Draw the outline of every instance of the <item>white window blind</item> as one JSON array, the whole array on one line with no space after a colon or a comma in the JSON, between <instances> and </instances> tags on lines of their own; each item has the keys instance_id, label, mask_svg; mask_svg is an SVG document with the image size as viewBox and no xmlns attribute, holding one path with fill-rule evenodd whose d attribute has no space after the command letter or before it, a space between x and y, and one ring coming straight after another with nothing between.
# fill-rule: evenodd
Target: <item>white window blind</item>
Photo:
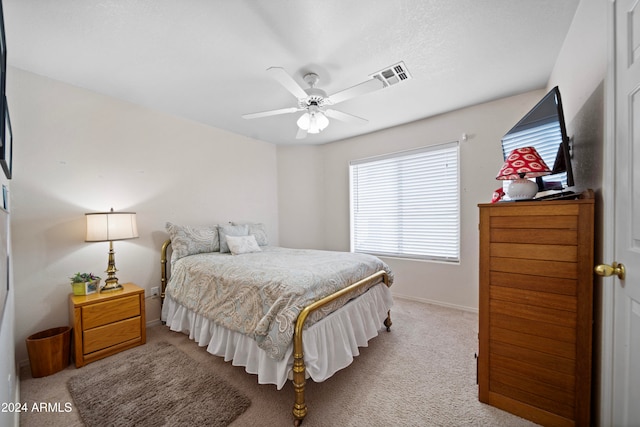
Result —
<instances>
[{"instance_id":1,"label":"white window blind","mask_svg":"<svg viewBox=\"0 0 640 427\"><path fill-rule=\"evenodd\" d=\"M458 166L459 149L458 142L454 142L420 149L350 162L351 214L351 251L377 255L455 261L459 261L459 181Z\"/></svg>"}]
</instances>

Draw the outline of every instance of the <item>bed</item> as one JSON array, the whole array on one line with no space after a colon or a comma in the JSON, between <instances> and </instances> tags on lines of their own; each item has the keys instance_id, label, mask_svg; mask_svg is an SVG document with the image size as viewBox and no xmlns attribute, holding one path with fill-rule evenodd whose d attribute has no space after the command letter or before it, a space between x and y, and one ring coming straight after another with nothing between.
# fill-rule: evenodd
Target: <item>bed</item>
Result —
<instances>
[{"instance_id":1,"label":"bed","mask_svg":"<svg viewBox=\"0 0 640 427\"><path fill-rule=\"evenodd\" d=\"M391 326L390 309L393 303L389 289L393 281L393 273L383 261L370 255L341 252L283 248L269 245L263 224L232 224L224 226L189 227L166 223L170 239L164 242L161 252L162 320L171 330L185 333L209 352L244 368L248 372L257 375L259 384L270 383L281 389L288 379L292 381L295 397L293 408L294 424L299 425L307 414L305 399L305 382L308 377L320 383L348 365L371 338L375 337L383 325L389 330ZM171 248L170 270L166 267Z\"/></svg>"}]
</instances>

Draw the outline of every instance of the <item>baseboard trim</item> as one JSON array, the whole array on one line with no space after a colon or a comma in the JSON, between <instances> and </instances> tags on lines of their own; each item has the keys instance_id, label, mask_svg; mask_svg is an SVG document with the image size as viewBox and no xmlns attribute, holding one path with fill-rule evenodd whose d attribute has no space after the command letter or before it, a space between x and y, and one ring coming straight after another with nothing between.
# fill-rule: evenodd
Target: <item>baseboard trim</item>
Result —
<instances>
[{"instance_id":1,"label":"baseboard trim","mask_svg":"<svg viewBox=\"0 0 640 427\"><path fill-rule=\"evenodd\" d=\"M458 305L440 301L421 298L394 293L393 292L393 297L410 301L418 302L428 304L436 305L460 310L477 314L479 313L478 309L470 307Z\"/></svg>"},{"instance_id":2,"label":"baseboard trim","mask_svg":"<svg viewBox=\"0 0 640 427\"><path fill-rule=\"evenodd\" d=\"M147 329L148 328L156 326L163 324L162 323L160 319L155 319L150 321L149 320L146 324Z\"/></svg>"}]
</instances>

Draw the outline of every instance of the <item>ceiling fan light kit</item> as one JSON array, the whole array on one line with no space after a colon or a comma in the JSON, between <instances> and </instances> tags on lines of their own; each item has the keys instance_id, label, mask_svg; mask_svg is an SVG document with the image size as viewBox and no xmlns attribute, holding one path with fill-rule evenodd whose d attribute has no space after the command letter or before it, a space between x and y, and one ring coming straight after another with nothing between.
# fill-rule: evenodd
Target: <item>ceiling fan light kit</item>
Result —
<instances>
[{"instance_id":1,"label":"ceiling fan light kit","mask_svg":"<svg viewBox=\"0 0 640 427\"><path fill-rule=\"evenodd\" d=\"M299 128L307 132L312 134L316 134L323 130L328 126L329 122L328 118L322 113L317 106L313 105L309 107L309 111L304 113L297 121L297 124Z\"/></svg>"},{"instance_id":2,"label":"ceiling fan light kit","mask_svg":"<svg viewBox=\"0 0 640 427\"><path fill-rule=\"evenodd\" d=\"M308 73L303 76L303 80L309 85L309 89L302 89L294 79L282 67L271 67L266 71L286 89L297 98L297 105L298 106L242 115L246 119L252 119L304 111L297 121L298 128L297 139L305 138L308 133L317 134L326 128L329 123L329 118L352 124L364 124L368 122L366 119L336 110L327 107L347 100L386 87L380 79L371 77L364 82L336 93L330 96L316 86L320 77L314 73Z\"/></svg>"}]
</instances>

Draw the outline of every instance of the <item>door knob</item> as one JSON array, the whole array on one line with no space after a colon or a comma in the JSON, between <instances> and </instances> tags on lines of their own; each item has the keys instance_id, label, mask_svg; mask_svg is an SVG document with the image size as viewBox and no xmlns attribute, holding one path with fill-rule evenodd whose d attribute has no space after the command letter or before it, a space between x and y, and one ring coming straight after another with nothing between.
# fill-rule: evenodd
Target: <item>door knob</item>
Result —
<instances>
[{"instance_id":1,"label":"door knob","mask_svg":"<svg viewBox=\"0 0 640 427\"><path fill-rule=\"evenodd\" d=\"M595 273L601 276L606 276L604 277L610 276L614 274L618 276L620 280L625 280L625 268L623 264L618 264L617 262L613 262L611 265L606 264L602 264L598 265L594 268Z\"/></svg>"}]
</instances>

